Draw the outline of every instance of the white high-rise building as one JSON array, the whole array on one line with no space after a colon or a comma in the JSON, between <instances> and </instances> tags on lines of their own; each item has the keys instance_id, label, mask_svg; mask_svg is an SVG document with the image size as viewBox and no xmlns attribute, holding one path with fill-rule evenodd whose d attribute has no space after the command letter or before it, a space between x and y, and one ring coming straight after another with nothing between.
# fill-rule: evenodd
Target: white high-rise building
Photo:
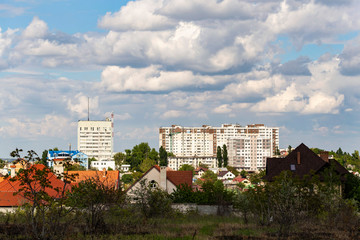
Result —
<instances>
[{"instance_id":1,"label":"white high-rise building","mask_svg":"<svg viewBox=\"0 0 360 240\"><path fill-rule=\"evenodd\" d=\"M169 127L161 127L159 130L159 145L164 147L168 152L172 152L177 157L188 157L193 156L212 157L216 157L217 146L223 147L224 143L227 147L229 159L228 165L233 166L239 169L243 169L251 171L255 171L266 167L266 157L273 157L276 149L279 147L279 128L275 127L267 127L262 124L256 124L244 126L236 124L224 124L220 127L215 127L204 125L201 127L184 127L176 125Z\"/></svg>"},{"instance_id":2,"label":"white high-rise building","mask_svg":"<svg viewBox=\"0 0 360 240\"><path fill-rule=\"evenodd\" d=\"M110 160L113 156L113 139L114 135L113 126L113 114L112 119L108 118L104 121L88 121L78 120L78 135L77 144L78 150L86 154L90 158L94 157L98 160Z\"/></svg>"}]
</instances>

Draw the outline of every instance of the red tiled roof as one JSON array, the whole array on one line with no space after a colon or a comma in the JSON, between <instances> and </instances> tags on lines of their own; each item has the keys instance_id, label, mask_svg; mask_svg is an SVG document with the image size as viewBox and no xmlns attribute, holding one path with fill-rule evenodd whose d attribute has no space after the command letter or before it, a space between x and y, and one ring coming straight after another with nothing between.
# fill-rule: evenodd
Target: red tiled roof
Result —
<instances>
[{"instance_id":1,"label":"red tiled roof","mask_svg":"<svg viewBox=\"0 0 360 240\"><path fill-rule=\"evenodd\" d=\"M120 172L116 170L112 171L108 171L104 170L106 171L68 171L68 174L74 174L75 176L75 183L80 183L78 182L84 181L88 179L92 179L100 181L103 184L109 187L118 187L119 181L119 174Z\"/></svg>"},{"instance_id":2,"label":"red tiled roof","mask_svg":"<svg viewBox=\"0 0 360 240\"><path fill-rule=\"evenodd\" d=\"M21 187L17 175L13 179L16 181L11 181L8 179L3 180L5 181L0 182L0 206L19 206L27 200L20 194L14 195L14 193L18 192ZM58 188L60 192L65 188L70 190L70 186L65 184L62 180L58 179L56 175L43 165L41 164L35 164L30 167L30 169L34 168L34 170L43 170L44 168L48 169L48 179L50 183L53 188L45 188L45 192L46 192L51 196L56 198L61 195L54 189ZM33 183L33 187L38 189L40 187L35 180Z\"/></svg>"},{"instance_id":3,"label":"red tiled roof","mask_svg":"<svg viewBox=\"0 0 360 240\"><path fill-rule=\"evenodd\" d=\"M238 176L234 178L233 181L241 182L245 180L246 180L246 178L242 178L241 176Z\"/></svg>"}]
</instances>

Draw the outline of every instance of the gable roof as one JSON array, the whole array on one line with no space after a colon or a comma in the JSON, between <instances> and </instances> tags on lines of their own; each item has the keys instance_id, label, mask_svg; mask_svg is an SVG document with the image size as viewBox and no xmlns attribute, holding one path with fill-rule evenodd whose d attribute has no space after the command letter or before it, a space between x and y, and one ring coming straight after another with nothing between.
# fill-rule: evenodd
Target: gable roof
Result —
<instances>
[{"instance_id":1,"label":"gable roof","mask_svg":"<svg viewBox=\"0 0 360 240\"><path fill-rule=\"evenodd\" d=\"M102 170L104 171L68 171L68 174L74 174L75 176L75 183L80 183L78 182L84 181L88 179L93 179L100 182L106 186L109 187L119 187L119 174L120 172L116 170L112 171Z\"/></svg>"},{"instance_id":2,"label":"gable roof","mask_svg":"<svg viewBox=\"0 0 360 240\"><path fill-rule=\"evenodd\" d=\"M167 180L168 180L176 186L178 186L182 184L186 184L190 186L192 185L192 180L193 174L192 176L192 171L174 171L170 168L167 167L166 170L166 174ZM156 165L154 165L147 171L135 182L125 191L127 192L137 183L141 181L152 169L156 169L160 174L160 166Z\"/></svg>"},{"instance_id":3,"label":"gable roof","mask_svg":"<svg viewBox=\"0 0 360 240\"><path fill-rule=\"evenodd\" d=\"M284 158L267 158L266 171L266 176L263 178L269 181L272 181L274 177L280 175L281 172L286 170L291 171L298 176L302 178L304 175L308 175L312 170L316 174L323 170L325 168L329 167L332 162L335 166L335 169L341 176L349 172L339 164L336 160L332 159L325 161L311 150L304 144L302 143ZM298 164L298 160L300 161Z\"/></svg>"},{"instance_id":4,"label":"gable roof","mask_svg":"<svg viewBox=\"0 0 360 240\"><path fill-rule=\"evenodd\" d=\"M226 175L229 171L219 171L218 176L222 177Z\"/></svg>"},{"instance_id":5,"label":"gable roof","mask_svg":"<svg viewBox=\"0 0 360 240\"><path fill-rule=\"evenodd\" d=\"M0 206L18 206L27 201L21 194L14 195L14 193L18 192L21 187L22 187L17 175L12 180L11 182L9 178L8 178L1 182L0 183ZM65 185L65 183L56 176L50 169L46 167L42 164L35 164L30 167L30 169L35 170L42 170L46 169L48 175L47 179L49 180L51 185L54 188L45 188L45 192L52 197L58 197L59 193L54 189L59 188L60 192L64 189L70 189L70 185ZM32 186L38 189L41 187L34 182Z\"/></svg>"}]
</instances>

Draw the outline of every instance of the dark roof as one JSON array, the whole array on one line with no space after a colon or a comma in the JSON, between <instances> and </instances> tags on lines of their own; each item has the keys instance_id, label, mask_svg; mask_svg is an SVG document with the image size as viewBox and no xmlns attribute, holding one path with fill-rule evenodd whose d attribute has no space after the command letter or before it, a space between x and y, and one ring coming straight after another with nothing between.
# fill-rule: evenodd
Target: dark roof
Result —
<instances>
[{"instance_id":1,"label":"dark roof","mask_svg":"<svg viewBox=\"0 0 360 240\"><path fill-rule=\"evenodd\" d=\"M305 144L301 143L298 147L294 149L291 153L284 158L267 158L266 173L265 180L272 181L274 177L280 175L281 172L286 170L291 171L298 176L302 178L305 175L309 175L312 171L316 174L322 171L326 168L330 166L330 164L334 164L336 170L341 176L349 172L343 167L335 160L330 158L329 162L325 161L311 150ZM300 164L298 164L298 153L300 156Z\"/></svg>"},{"instance_id":2,"label":"dark roof","mask_svg":"<svg viewBox=\"0 0 360 240\"><path fill-rule=\"evenodd\" d=\"M218 176L222 177L228 173L230 171L219 171Z\"/></svg>"}]
</instances>

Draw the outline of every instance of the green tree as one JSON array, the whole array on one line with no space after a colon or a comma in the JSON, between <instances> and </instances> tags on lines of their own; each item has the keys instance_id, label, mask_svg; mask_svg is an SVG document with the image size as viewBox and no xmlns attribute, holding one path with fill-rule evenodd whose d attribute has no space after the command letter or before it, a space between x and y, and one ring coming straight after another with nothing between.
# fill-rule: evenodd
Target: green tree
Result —
<instances>
[{"instance_id":1,"label":"green tree","mask_svg":"<svg viewBox=\"0 0 360 240\"><path fill-rule=\"evenodd\" d=\"M25 203L21 206L22 214L26 214L27 225L29 228L33 239L50 239L54 238L54 234L64 234L64 231L58 231L61 224L64 224L63 218L71 212L73 208L65 208L66 191L69 187L69 183L74 180L74 177L66 173L66 172L58 177L62 178L64 184L61 186L53 187L51 180L54 173L48 168L40 165L21 169L15 177L9 179L9 181L18 182L20 187L14 195L19 195L26 199ZM23 149L16 149L9 155L16 158L16 161L22 160L26 166L31 162L38 162L40 159L37 154L37 153L32 150L28 151L25 157L21 158L20 154ZM51 194L48 192L52 191Z\"/></svg>"},{"instance_id":2,"label":"green tree","mask_svg":"<svg viewBox=\"0 0 360 240\"><path fill-rule=\"evenodd\" d=\"M122 165L126 162L126 154L122 153L123 152L119 152L115 154L114 153L114 158L115 164L117 169L120 169Z\"/></svg>"},{"instance_id":3,"label":"green tree","mask_svg":"<svg viewBox=\"0 0 360 240\"><path fill-rule=\"evenodd\" d=\"M281 154L280 151L278 147L276 147L275 151L275 155L278 156L282 155Z\"/></svg>"},{"instance_id":4,"label":"green tree","mask_svg":"<svg viewBox=\"0 0 360 240\"><path fill-rule=\"evenodd\" d=\"M140 168L140 172L141 171L144 173L149 170L152 166L156 165L156 164L155 160L149 159L151 158L145 158L147 159L143 160L139 167Z\"/></svg>"},{"instance_id":5,"label":"green tree","mask_svg":"<svg viewBox=\"0 0 360 240\"><path fill-rule=\"evenodd\" d=\"M213 171L209 170L205 171L201 178L204 179L205 182L209 181L211 182L215 182L217 180L217 176Z\"/></svg>"},{"instance_id":6,"label":"green tree","mask_svg":"<svg viewBox=\"0 0 360 240\"><path fill-rule=\"evenodd\" d=\"M192 172L194 176L194 170L195 170L193 166L188 164L183 164L179 169L179 171L192 171Z\"/></svg>"},{"instance_id":7,"label":"green tree","mask_svg":"<svg viewBox=\"0 0 360 240\"><path fill-rule=\"evenodd\" d=\"M246 177L248 173L244 170L243 169L240 173L240 174L242 178L246 178Z\"/></svg>"},{"instance_id":8,"label":"green tree","mask_svg":"<svg viewBox=\"0 0 360 240\"><path fill-rule=\"evenodd\" d=\"M223 160L223 166L226 167L228 166L228 154L226 145L224 143L222 151L223 153L223 158L222 156Z\"/></svg>"},{"instance_id":9,"label":"green tree","mask_svg":"<svg viewBox=\"0 0 360 240\"><path fill-rule=\"evenodd\" d=\"M290 144L288 147L288 151L287 149L288 153L289 155L292 151L292 148Z\"/></svg>"},{"instance_id":10,"label":"green tree","mask_svg":"<svg viewBox=\"0 0 360 240\"><path fill-rule=\"evenodd\" d=\"M152 148L149 154L149 158L155 162L155 164L158 164L159 162L159 153L154 149L156 148Z\"/></svg>"},{"instance_id":11,"label":"green tree","mask_svg":"<svg viewBox=\"0 0 360 240\"><path fill-rule=\"evenodd\" d=\"M48 150L44 150L42 154L42 156L39 162L40 163L46 166L49 166L47 164L47 160Z\"/></svg>"},{"instance_id":12,"label":"green tree","mask_svg":"<svg viewBox=\"0 0 360 240\"><path fill-rule=\"evenodd\" d=\"M125 195L121 188L117 189L113 187L108 185L103 181L98 178L91 178L83 181L74 186L69 194L67 201L68 206L75 207L77 210L77 216L82 219L86 219L86 232L94 234L97 230L105 228L105 219L104 217L106 212L111 211L111 207L114 205L119 205L123 204L125 199Z\"/></svg>"},{"instance_id":13,"label":"green tree","mask_svg":"<svg viewBox=\"0 0 360 240\"><path fill-rule=\"evenodd\" d=\"M167 154L166 150L161 146L159 150L160 160L160 166L166 166L168 165L168 161Z\"/></svg>"},{"instance_id":14,"label":"green tree","mask_svg":"<svg viewBox=\"0 0 360 240\"><path fill-rule=\"evenodd\" d=\"M0 160L0 168L4 168L5 164L6 166L6 161L5 161L1 159Z\"/></svg>"},{"instance_id":15,"label":"green tree","mask_svg":"<svg viewBox=\"0 0 360 240\"><path fill-rule=\"evenodd\" d=\"M123 176L122 174L121 181L125 184L129 184L133 182L133 178L132 174L124 174Z\"/></svg>"},{"instance_id":16,"label":"green tree","mask_svg":"<svg viewBox=\"0 0 360 240\"><path fill-rule=\"evenodd\" d=\"M172 212L170 195L165 191L161 190L155 183L151 182L147 182L145 179L140 182L140 187L135 191L135 195L134 199L136 199L135 203L137 207L145 218L158 217L164 217Z\"/></svg>"},{"instance_id":17,"label":"green tree","mask_svg":"<svg viewBox=\"0 0 360 240\"><path fill-rule=\"evenodd\" d=\"M223 164L222 151L220 146L218 146L217 149L217 157L218 167L219 167L221 168Z\"/></svg>"},{"instance_id":18,"label":"green tree","mask_svg":"<svg viewBox=\"0 0 360 240\"><path fill-rule=\"evenodd\" d=\"M93 157L91 158L89 158L88 161L88 167L90 170L91 166L91 162L96 161L97 161L97 159Z\"/></svg>"}]
</instances>

